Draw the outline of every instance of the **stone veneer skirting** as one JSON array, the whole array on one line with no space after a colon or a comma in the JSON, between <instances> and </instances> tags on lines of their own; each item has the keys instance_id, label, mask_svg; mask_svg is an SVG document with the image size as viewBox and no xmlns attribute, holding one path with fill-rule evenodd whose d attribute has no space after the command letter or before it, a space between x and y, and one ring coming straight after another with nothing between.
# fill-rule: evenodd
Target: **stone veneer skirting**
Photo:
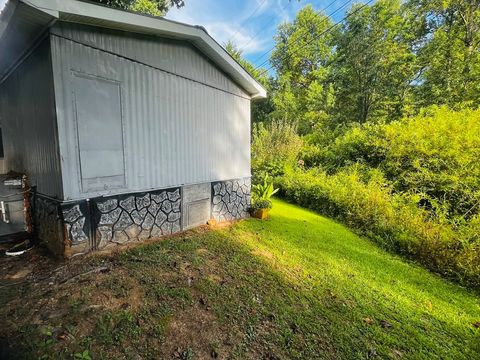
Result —
<instances>
[{"instance_id":1,"label":"stone veneer skirting","mask_svg":"<svg viewBox=\"0 0 480 360\"><path fill-rule=\"evenodd\" d=\"M212 183L212 217L218 221L228 221L248 217L248 209L250 205L250 198L251 182L250 178L239 179Z\"/></svg>"},{"instance_id":2,"label":"stone veneer skirting","mask_svg":"<svg viewBox=\"0 0 480 360\"><path fill-rule=\"evenodd\" d=\"M38 195L34 196L34 222L35 230L39 238L44 241L49 249L56 254L66 257L99 249L115 244L120 244L168 235L182 231L182 187L140 193L126 194L82 200L72 203L64 203ZM214 218L218 221L234 220L247 217L250 203L250 178L211 183L211 211L210 218Z\"/></svg>"}]
</instances>

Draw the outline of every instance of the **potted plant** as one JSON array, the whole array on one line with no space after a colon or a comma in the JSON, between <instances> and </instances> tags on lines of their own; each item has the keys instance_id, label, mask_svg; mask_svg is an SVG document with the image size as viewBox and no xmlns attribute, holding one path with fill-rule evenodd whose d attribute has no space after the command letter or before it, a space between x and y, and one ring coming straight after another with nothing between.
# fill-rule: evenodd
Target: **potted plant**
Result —
<instances>
[{"instance_id":1,"label":"potted plant","mask_svg":"<svg viewBox=\"0 0 480 360\"><path fill-rule=\"evenodd\" d=\"M266 219L268 217L268 213L272 206L272 204L270 200L255 200L257 201L252 201L252 204L250 208L251 214L251 216L262 220Z\"/></svg>"},{"instance_id":2,"label":"potted plant","mask_svg":"<svg viewBox=\"0 0 480 360\"><path fill-rule=\"evenodd\" d=\"M274 189L273 182L266 174L264 179L263 184L257 184L252 187L252 203L250 209L251 215L256 218L263 220L268 217L268 213L272 206L272 203L270 199L280 189Z\"/></svg>"}]
</instances>

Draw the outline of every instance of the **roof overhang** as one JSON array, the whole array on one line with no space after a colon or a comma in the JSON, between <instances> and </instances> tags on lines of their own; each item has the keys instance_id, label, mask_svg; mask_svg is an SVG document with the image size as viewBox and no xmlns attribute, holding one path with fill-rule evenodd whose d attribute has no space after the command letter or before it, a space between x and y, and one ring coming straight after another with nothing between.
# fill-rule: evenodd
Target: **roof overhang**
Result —
<instances>
[{"instance_id":1,"label":"roof overhang","mask_svg":"<svg viewBox=\"0 0 480 360\"><path fill-rule=\"evenodd\" d=\"M202 27L189 25L161 18L147 16L77 0L8 0L6 6L0 15L0 82L11 70L19 60L57 20L85 24L107 28L182 40L190 42L227 74L253 98L266 98L266 90L229 55L227 51L210 36Z\"/></svg>"}]
</instances>

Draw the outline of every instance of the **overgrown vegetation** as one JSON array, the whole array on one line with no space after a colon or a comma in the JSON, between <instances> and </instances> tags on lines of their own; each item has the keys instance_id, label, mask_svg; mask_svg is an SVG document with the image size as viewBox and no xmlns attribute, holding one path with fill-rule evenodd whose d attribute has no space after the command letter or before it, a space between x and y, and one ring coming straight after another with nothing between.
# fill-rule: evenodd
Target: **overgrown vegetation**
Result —
<instances>
[{"instance_id":1,"label":"overgrown vegetation","mask_svg":"<svg viewBox=\"0 0 480 360\"><path fill-rule=\"evenodd\" d=\"M164 16L173 5L179 8L184 6L184 0L89 0L87 1L96 2L108 6L140 13L155 16Z\"/></svg>"},{"instance_id":2,"label":"overgrown vegetation","mask_svg":"<svg viewBox=\"0 0 480 360\"><path fill-rule=\"evenodd\" d=\"M254 183L270 173L286 198L338 219L374 239L382 246L417 260L432 270L471 286L480 288L480 2L473 0L465 1L381 0L370 6L354 5L341 25L334 27L331 18L307 6L299 12L294 21L280 25L276 38L276 47L270 58L276 76L270 78L256 69L253 75L269 83L270 98L258 108L270 104L271 110L259 117L253 112L252 163Z\"/></svg>"},{"instance_id":3,"label":"overgrown vegetation","mask_svg":"<svg viewBox=\"0 0 480 360\"><path fill-rule=\"evenodd\" d=\"M0 295L0 357L11 359L124 359L368 359L474 359L479 350L480 302L477 295L442 279L417 266L388 253L339 224L315 213L275 199L269 221L249 219L221 229L199 229L113 255L75 259L68 265L45 266L39 253L26 253L23 259L0 257L3 285L18 284L2 288ZM32 279L24 279L25 271L33 268Z\"/></svg>"},{"instance_id":4,"label":"overgrown vegetation","mask_svg":"<svg viewBox=\"0 0 480 360\"><path fill-rule=\"evenodd\" d=\"M443 107L430 109L415 117L409 117L387 124L366 124L353 127L324 147L311 145L305 136L303 149L289 153L289 161L281 161L274 156L283 152L283 145L277 149L269 144L269 154L255 159L254 172L262 174L271 171L276 175L275 182L282 190L283 196L297 203L338 219L374 239L384 247L419 261L434 271L473 287L480 287L480 161L480 110L453 111ZM267 131L254 133L253 145L263 144L272 135ZM286 125L283 132L287 143L303 140ZM257 155L263 152L253 150ZM278 129L274 122L273 129Z\"/></svg>"}]
</instances>

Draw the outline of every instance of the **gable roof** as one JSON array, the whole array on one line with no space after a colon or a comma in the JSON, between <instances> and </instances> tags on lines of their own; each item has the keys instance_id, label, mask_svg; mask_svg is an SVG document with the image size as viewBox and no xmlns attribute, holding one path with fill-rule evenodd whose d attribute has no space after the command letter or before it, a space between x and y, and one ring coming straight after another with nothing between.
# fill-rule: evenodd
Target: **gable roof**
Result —
<instances>
[{"instance_id":1,"label":"gable roof","mask_svg":"<svg viewBox=\"0 0 480 360\"><path fill-rule=\"evenodd\" d=\"M8 0L6 6L0 14L0 68L0 84L23 55L44 35L45 31L57 21L66 21L131 32L187 41L198 49L228 75L254 99L266 97L266 90L231 57L226 50L213 39L203 27L185 24L161 18L153 17L116 9L88 2L75 0Z\"/></svg>"}]
</instances>

